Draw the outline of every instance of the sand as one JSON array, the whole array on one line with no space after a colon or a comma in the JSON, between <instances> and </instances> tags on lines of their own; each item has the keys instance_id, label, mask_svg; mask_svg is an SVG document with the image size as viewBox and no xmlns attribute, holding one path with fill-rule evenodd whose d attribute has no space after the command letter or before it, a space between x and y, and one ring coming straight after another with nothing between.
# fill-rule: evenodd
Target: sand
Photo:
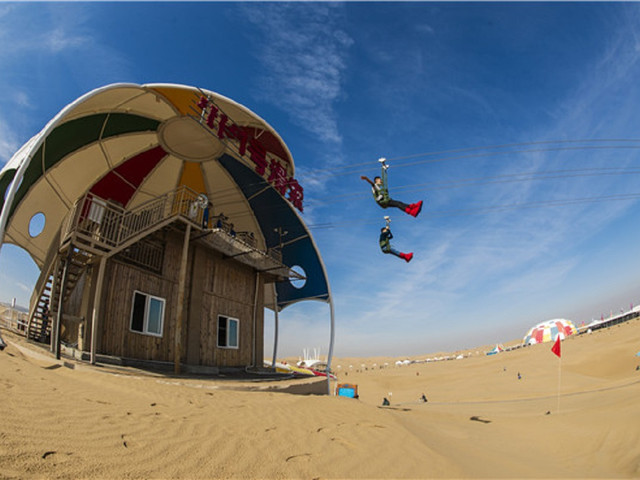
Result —
<instances>
[{"instance_id":1,"label":"sand","mask_svg":"<svg viewBox=\"0 0 640 480\"><path fill-rule=\"evenodd\" d=\"M11 334L2 332L8 346L0 355L0 478L640 478L640 356L640 319L591 334L571 337L563 342L559 398L559 359L550 352L550 343L490 356L476 355L464 359L395 367L395 359L335 359L341 382L358 383L360 399L281 393L269 389L270 385L149 374L135 369L93 366L73 361L57 361L46 352ZM391 400L390 407L380 407L385 396ZM429 402L418 401L424 392ZM378 368L387 361L389 368Z\"/></svg>"}]
</instances>

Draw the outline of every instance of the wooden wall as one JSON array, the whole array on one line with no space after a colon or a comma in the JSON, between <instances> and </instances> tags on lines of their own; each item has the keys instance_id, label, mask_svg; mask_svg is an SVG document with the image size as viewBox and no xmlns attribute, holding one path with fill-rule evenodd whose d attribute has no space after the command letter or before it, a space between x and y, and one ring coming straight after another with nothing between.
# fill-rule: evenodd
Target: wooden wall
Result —
<instances>
[{"instance_id":1,"label":"wooden wall","mask_svg":"<svg viewBox=\"0 0 640 480\"><path fill-rule=\"evenodd\" d=\"M198 319L192 314L189 319L189 347L192 353L195 346L194 336L199 332L199 365L231 366L251 365L254 360L258 365L262 365L263 355L263 321L264 317L263 298L263 283L260 278L258 285L258 307L255 322L256 337L255 356L253 351L254 325L254 307L256 288L256 274L253 269L216 254L212 255L203 248L200 254L196 253L196 257L207 257L205 262L196 262L204 271L204 275L198 275L198 266L193 269L195 278L202 277L203 281L199 286L195 281L191 291L192 295L199 295L201 299L201 313ZM239 349L217 347L218 315L239 319Z\"/></svg>"},{"instance_id":2,"label":"wooden wall","mask_svg":"<svg viewBox=\"0 0 640 480\"><path fill-rule=\"evenodd\" d=\"M252 364L254 329L253 321L256 280L256 271L231 259L227 259L210 249L193 241L190 247L187 268L187 276L183 318L182 347L182 362L193 365L218 366L246 366ZM171 232L165 235L166 246L162 276L114 259L108 262L104 280L103 303L100 325L98 353L145 360L174 361L175 335L177 309L178 283L183 237L179 232ZM166 299L165 313L162 337L146 335L129 330L134 290ZM239 319L239 349L217 348L217 326L218 314ZM258 287L258 304L255 327L257 340L255 354L255 362L262 366L263 354L263 322L264 318L263 283L261 278Z\"/></svg>"}]
</instances>

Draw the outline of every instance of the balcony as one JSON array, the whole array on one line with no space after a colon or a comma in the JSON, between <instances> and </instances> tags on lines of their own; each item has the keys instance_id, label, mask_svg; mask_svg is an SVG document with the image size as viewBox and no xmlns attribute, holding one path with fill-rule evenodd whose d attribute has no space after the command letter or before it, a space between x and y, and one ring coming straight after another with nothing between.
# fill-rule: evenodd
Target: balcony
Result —
<instances>
[{"instance_id":1,"label":"balcony","mask_svg":"<svg viewBox=\"0 0 640 480\"><path fill-rule=\"evenodd\" d=\"M204 209L206 205L206 198L184 186L151 200L130 210L125 209L90 193L86 195L77 202L64 223L61 238L61 245L70 242L91 253L99 256L112 255L123 252L121 256L135 256L136 263L153 268L157 268L157 254L144 246L143 240L154 232L175 223L190 224L193 230L192 241L197 241L223 254L225 258L232 259L262 272L267 272L281 280L290 278L297 279L301 276L282 263L282 256L279 248L272 248L265 251L258 248L256 239L251 232L232 232L226 220L214 221L215 228L203 227ZM140 242L140 253L133 253ZM153 264L146 265L145 259L151 259Z\"/></svg>"}]
</instances>

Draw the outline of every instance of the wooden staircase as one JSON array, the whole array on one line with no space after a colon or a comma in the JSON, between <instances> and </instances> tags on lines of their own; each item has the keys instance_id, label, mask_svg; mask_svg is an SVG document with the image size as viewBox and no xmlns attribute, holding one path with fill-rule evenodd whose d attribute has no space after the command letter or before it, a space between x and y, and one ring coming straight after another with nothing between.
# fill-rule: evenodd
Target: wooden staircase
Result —
<instances>
[{"instance_id":1,"label":"wooden staircase","mask_svg":"<svg viewBox=\"0 0 640 480\"><path fill-rule=\"evenodd\" d=\"M92 259L93 255L85 251L69 245L66 251L58 253L47 276L37 301L31 313L27 329L27 338L44 343L50 343L50 339L53 323L61 302L64 303L69 297ZM62 300L60 295L63 277L67 266L64 294Z\"/></svg>"},{"instance_id":2,"label":"wooden staircase","mask_svg":"<svg viewBox=\"0 0 640 480\"><path fill-rule=\"evenodd\" d=\"M88 193L75 204L51 248L44 263L49 266L49 270L41 273L31 300L31 309L27 330L27 338L44 343L51 343L52 326L54 325L59 307L69 298L77 283L89 264L104 256L112 256L127 249L152 233L170 224L178 217L183 217L197 226L202 224L203 209L199 208L192 209L198 200L198 194L183 186L175 191L159 196L131 210L126 210ZM130 261L140 261L139 256L146 257L148 248ZM59 297L64 282L64 299ZM66 266L66 281L64 278Z\"/></svg>"}]
</instances>

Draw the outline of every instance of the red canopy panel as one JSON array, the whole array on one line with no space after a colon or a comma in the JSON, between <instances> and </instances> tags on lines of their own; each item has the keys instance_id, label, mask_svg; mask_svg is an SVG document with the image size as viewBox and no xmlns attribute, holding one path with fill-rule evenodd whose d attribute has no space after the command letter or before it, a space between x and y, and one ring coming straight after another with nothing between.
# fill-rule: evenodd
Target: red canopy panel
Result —
<instances>
[{"instance_id":1,"label":"red canopy panel","mask_svg":"<svg viewBox=\"0 0 640 480\"><path fill-rule=\"evenodd\" d=\"M143 152L126 161L108 173L103 177L91 188L90 192L97 196L106 200L110 200L118 203L124 207L126 207L138 188L144 180L167 154L167 153L160 145L149 150Z\"/></svg>"}]
</instances>

